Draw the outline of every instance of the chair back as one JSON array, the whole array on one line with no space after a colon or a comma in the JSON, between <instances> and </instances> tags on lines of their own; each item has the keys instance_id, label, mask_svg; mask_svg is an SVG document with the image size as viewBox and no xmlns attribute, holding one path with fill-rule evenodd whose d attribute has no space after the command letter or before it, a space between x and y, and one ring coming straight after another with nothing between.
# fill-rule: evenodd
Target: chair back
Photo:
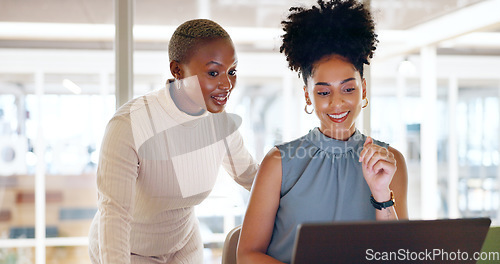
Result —
<instances>
[{"instance_id":1,"label":"chair back","mask_svg":"<svg viewBox=\"0 0 500 264\"><path fill-rule=\"evenodd\" d=\"M241 229L241 225L239 225L232 229L227 235L224 243L222 255L222 264L235 264L237 263L236 258L237 247Z\"/></svg>"}]
</instances>

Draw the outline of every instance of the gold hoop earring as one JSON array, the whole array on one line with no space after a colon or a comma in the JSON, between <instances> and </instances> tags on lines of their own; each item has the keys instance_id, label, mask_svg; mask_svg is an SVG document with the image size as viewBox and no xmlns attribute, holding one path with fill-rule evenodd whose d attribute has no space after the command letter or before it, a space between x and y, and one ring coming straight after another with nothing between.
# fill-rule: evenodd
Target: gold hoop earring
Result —
<instances>
[{"instance_id":1,"label":"gold hoop earring","mask_svg":"<svg viewBox=\"0 0 500 264\"><path fill-rule=\"evenodd\" d=\"M304 110L307 114L312 114L314 110L314 108L312 108L309 112L307 108L308 108L309 104L306 103Z\"/></svg>"},{"instance_id":2,"label":"gold hoop earring","mask_svg":"<svg viewBox=\"0 0 500 264\"><path fill-rule=\"evenodd\" d=\"M364 104L363 104L362 108L366 108L368 106L369 102L367 98L366 97L364 98L363 99Z\"/></svg>"}]
</instances>

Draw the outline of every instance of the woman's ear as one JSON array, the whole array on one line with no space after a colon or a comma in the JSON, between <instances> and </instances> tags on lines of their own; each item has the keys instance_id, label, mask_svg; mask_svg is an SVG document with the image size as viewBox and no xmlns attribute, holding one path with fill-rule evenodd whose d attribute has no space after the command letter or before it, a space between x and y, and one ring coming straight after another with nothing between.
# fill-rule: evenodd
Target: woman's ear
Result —
<instances>
[{"instance_id":1,"label":"woman's ear","mask_svg":"<svg viewBox=\"0 0 500 264\"><path fill-rule=\"evenodd\" d=\"M181 79L182 79L182 71L180 63L178 61L172 60L170 63L170 70L173 77L178 80Z\"/></svg>"},{"instance_id":2,"label":"woman's ear","mask_svg":"<svg viewBox=\"0 0 500 264\"><path fill-rule=\"evenodd\" d=\"M309 94L307 90L307 86L306 84L303 88L306 102L307 105L311 105L312 103L310 99Z\"/></svg>"},{"instance_id":3,"label":"woman's ear","mask_svg":"<svg viewBox=\"0 0 500 264\"><path fill-rule=\"evenodd\" d=\"M366 88L366 79L363 78L362 81L362 99L365 99L367 95Z\"/></svg>"}]
</instances>

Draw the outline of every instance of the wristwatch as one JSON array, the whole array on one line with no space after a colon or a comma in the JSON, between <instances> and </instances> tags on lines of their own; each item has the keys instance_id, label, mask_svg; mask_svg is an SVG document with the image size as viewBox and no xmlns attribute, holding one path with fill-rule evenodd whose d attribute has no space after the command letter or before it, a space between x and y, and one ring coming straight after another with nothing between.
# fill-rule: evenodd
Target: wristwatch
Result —
<instances>
[{"instance_id":1,"label":"wristwatch","mask_svg":"<svg viewBox=\"0 0 500 264\"><path fill-rule=\"evenodd\" d=\"M370 200L370 201L374 208L378 209L376 210L381 210L395 205L395 201L393 192L391 189L390 193L391 195L391 199L387 201L383 202L377 202L374 198L372 194Z\"/></svg>"}]
</instances>

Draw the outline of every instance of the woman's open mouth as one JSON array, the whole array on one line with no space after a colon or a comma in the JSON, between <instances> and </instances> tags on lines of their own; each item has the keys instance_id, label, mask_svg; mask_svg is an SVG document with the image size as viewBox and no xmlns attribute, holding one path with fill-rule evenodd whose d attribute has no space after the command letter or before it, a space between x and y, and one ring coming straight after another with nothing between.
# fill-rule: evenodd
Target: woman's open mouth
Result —
<instances>
[{"instance_id":1,"label":"woman's open mouth","mask_svg":"<svg viewBox=\"0 0 500 264\"><path fill-rule=\"evenodd\" d=\"M228 98L230 94L231 93L226 93L222 94L213 95L210 97L214 100L215 104L220 105L225 105L227 102Z\"/></svg>"},{"instance_id":2,"label":"woman's open mouth","mask_svg":"<svg viewBox=\"0 0 500 264\"><path fill-rule=\"evenodd\" d=\"M346 120L350 111L346 111L346 112L331 114L327 114L332 121L337 123L341 123Z\"/></svg>"}]
</instances>

